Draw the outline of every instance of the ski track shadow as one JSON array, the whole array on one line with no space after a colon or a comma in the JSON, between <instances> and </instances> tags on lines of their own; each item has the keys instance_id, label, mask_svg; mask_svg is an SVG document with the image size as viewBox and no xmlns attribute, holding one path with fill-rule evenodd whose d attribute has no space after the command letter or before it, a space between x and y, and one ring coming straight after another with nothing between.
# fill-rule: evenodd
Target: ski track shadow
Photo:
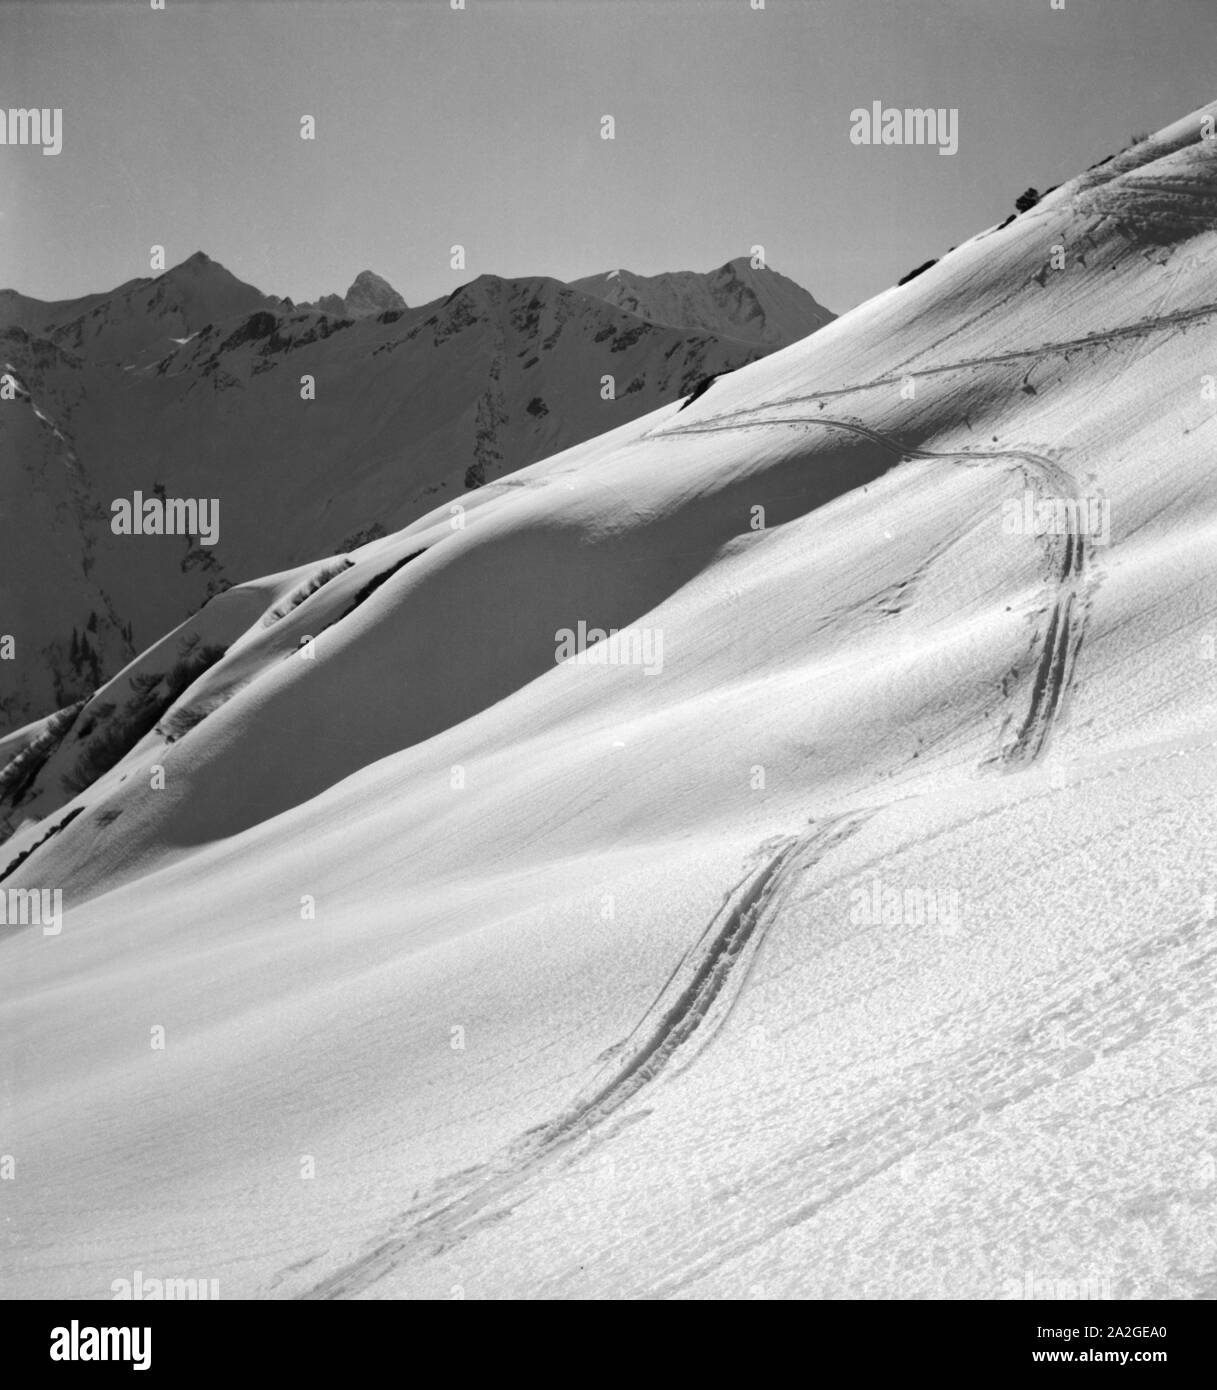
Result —
<instances>
[{"instance_id":1,"label":"ski track shadow","mask_svg":"<svg viewBox=\"0 0 1217 1390\"><path fill-rule=\"evenodd\" d=\"M490 1160L437 1183L430 1197L401 1214L379 1242L300 1295L308 1300L347 1297L370 1288L408 1258L440 1254L486 1226L506 1218L537 1191L537 1177L585 1156L588 1146L609 1142L623 1129L646 1118L652 1111L617 1114L650 1085L687 1071L718 1037L745 987L758 954L792 884L802 881L832 849L856 833L881 806L812 821L808 830L765 845L760 868L748 871L729 891L695 943L688 948L626 1038L597 1057L598 1068L584 1090L558 1116L526 1132ZM1056 586L1045 631L1033 639L1030 653L1033 669L1025 712L1011 738L1012 713L1004 722L1000 748L980 767L1010 770L1031 765L1043 752L1070 693L1096 578L1090 565L1093 550L1081 535L1040 537ZM1079 500L1075 480L1054 459L1020 450L934 452L911 447L856 422L819 417L735 418L728 421L668 429L658 438L742 428L809 425L838 429L868 438L904 458L942 459L970 468L997 461L1013 462L1039 492ZM1015 691L1027 683L1010 674Z\"/></svg>"},{"instance_id":2,"label":"ski track shadow","mask_svg":"<svg viewBox=\"0 0 1217 1390\"><path fill-rule=\"evenodd\" d=\"M857 832L875 812L867 809L813 822L804 833L783 838L758 868L745 875L728 893L696 942L686 951L627 1037L599 1059L602 1063L585 1088L557 1117L528 1131L485 1164L468 1169L439 1184L429 1198L396 1218L392 1233L300 1296L310 1300L346 1297L369 1288L409 1256L437 1255L487 1225L502 1219L532 1195L533 1179L556 1164L568 1163L586 1155L586 1147L572 1153L577 1140L601 1144L651 1112L621 1116L616 1113L666 1074L678 1075L694 1063L722 1030L746 984L754 961L790 887L810 873L827 853Z\"/></svg>"}]
</instances>

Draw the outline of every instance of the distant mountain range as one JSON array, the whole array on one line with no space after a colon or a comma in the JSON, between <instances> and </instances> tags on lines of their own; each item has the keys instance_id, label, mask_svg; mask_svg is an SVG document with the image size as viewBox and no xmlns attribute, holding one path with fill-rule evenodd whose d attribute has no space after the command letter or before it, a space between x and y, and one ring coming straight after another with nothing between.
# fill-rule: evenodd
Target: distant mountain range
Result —
<instances>
[{"instance_id":1,"label":"distant mountain range","mask_svg":"<svg viewBox=\"0 0 1217 1390\"><path fill-rule=\"evenodd\" d=\"M77 700L227 585L329 555L401 528L446 499L454 503L524 466L624 423L818 329L834 317L808 293L778 273L737 259L711 272L640 277L622 269L569 284L554 279L481 276L442 299L414 309L381 277L364 270L345 292L305 305L265 294L199 251L161 276L130 281L109 292L54 303L0 290L0 369L15 383L0 411L0 529L6 561L0 596L0 634L13 636L22 657L0 672L0 731ZM144 498L218 499L220 539L211 547L194 535L142 536L137 547L111 534L111 506L137 492Z\"/></svg>"},{"instance_id":2,"label":"distant mountain range","mask_svg":"<svg viewBox=\"0 0 1217 1390\"><path fill-rule=\"evenodd\" d=\"M704 331L776 349L803 338L835 317L795 283L775 272L753 270L746 258L738 258L708 273L680 272L643 277L623 269L574 281L571 286L650 322Z\"/></svg>"}]
</instances>

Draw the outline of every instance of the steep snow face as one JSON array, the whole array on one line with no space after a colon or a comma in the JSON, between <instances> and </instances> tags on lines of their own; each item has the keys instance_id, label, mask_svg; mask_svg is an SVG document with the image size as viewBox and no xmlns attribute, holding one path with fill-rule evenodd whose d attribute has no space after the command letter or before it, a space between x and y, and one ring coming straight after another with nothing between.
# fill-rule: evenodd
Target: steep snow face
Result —
<instances>
[{"instance_id":1,"label":"steep snow face","mask_svg":"<svg viewBox=\"0 0 1217 1390\"><path fill-rule=\"evenodd\" d=\"M769 351L766 346L645 320L553 280L480 278L443 300L411 310L379 276L360 274L335 316L270 300L200 254L155 281L140 281L96 302L43 307L11 295L0 310L22 320L0 331L0 360L9 362L22 395L0 412L0 499L20 564L6 574L4 621L22 653L0 690L0 727L12 728L80 699L223 586L353 545L411 522L441 501L460 504L466 493L539 458L633 418ZM115 499L153 496L159 486L170 499L216 499L221 523L215 545L195 535L115 537L110 530ZM0 831L13 814L0 797Z\"/></svg>"},{"instance_id":2,"label":"steep snow face","mask_svg":"<svg viewBox=\"0 0 1217 1390\"><path fill-rule=\"evenodd\" d=\"M576 281L574 286L651 321L701 329L744 341L778 347L793 343L831 322L835 316L799 285L767 267L754 268L747 258L738 258L708 273L678 272L646 277L622 269Z\"/></svg>"},{"instance_id":3,"label":"steep snow face","mask_svg":"<svg viewBox=\"0 0 1217 1390\"><path fill-rule=\"evenodd\" d=\"M4 1139L23 1177L7 1195L5 1293L100 1296L132 1270L219 1278L223 1296L1019 1297L1044 1281L1107 1298L1212 1296L1213 1099L1217 541L1214 406L1203 375L1217 308L1217 150L1198 114L1055 192L1005 228L979 234L920 277L715 384L684 409L668 404L356 549L225 593L103 698L115 705L153 690L160 723L81 794L6 845L0 888L63 892L52 927L10 927L0 944L0 1027L22 1050L6 1096ZM458 344L500 291L478 283L415 331ZM225 650L175 696L165 675L190 636ZM76 759L96 735L68 731L42 765ZM571 634L620 629L578 654Z\"/></svg>"}]
</instances>

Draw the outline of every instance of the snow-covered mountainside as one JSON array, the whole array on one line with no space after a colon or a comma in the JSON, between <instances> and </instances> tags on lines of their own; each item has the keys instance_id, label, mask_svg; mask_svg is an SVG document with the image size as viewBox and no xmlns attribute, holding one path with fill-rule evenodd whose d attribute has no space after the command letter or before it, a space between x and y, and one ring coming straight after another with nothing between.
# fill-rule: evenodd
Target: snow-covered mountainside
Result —
<instances>
[{"instance_id":1,"label":"snow-covered mountainside","mask_svg":"<svg viewBox=\"0 0 1217 1390\"><path fill-rule=\"evenodd\" d=\"M1211 1297L1217 1293L1214 892L1217 887L1217 482L1212 381L1217 290L1217 142L1203 135L1217 103L1076 179L811 337L617 428L421 516L395 534L228 589L142 657L26 760L34 784L74 774L85 789L5 845L0 890L62 891L60 917L0 939L0 1027L15 1046L2 1135L20 1180L3 1184L6 1293L101 1297L130 1272L219 1279L221 1296L1036 1297ZM291 321L222 351L213 336L184 345L146 389L182 393L165 428L189 433L193 403L229 376L234 414L252 387L326 360L327 339L291 347ZM364 373L487 316L509 327L524 292L478 281L427 322L352 325ZM142 737L106 771L101 705ZM318 487L304 434L290 434L302 500ZM574 290L541 297L548 337ZM426 383L457 391L455 347ZM319 506L337 506L345 477L320 490ZM579 653L587 629L620 630Z\"/></svg>"},{"instance_id":2,"label":"snow-covered mountainside","mask_svg":"<svg viewBox=\"0 0 1217 1390\"><path fill-rule=\"evenodd\" d=\"M13 636L23 659L0 668L0 732L79 700L223 587L385 534L522 466L684 396L708 376L732 370L771 351L778 340L735 339L727 317L713 330L654 322L554 280L479 277L443 300L411 310L379 276L361 273L340 304L340 316L264 296L200 253L154 280L135 281L106 296L50 306L7 292L0 302L0 372L12 378L14 399L0 401L0 542L7 555L0 596L0 632ZM201 535L112 535L113 502L141 498L218 499L220 524L213 544ZM783 320L792 340L816 330L822 318L810 312ZM13 814L0 797L0 835Z\"/></svg>"},{"instance_id":3,"label":"snow-covered mountainside","mask_svg":"<svg viewBox=\"0 0 1217 1390\"><path fill-rule=\"evenodd\" d=\"M112 362L130 363L148 355L159 358L182 340L213 323L247 315L256 310L278 310L283 303L242 282L200 251L171 270L155 278L144 277L127 283L107 295L92 295L73 301L43 302L9 291L0 291L0 327L24 329L36 345L44 344L63 354L99 363ZM2 345L8 349L12 337Z\"/></svg>"}]
</instances>

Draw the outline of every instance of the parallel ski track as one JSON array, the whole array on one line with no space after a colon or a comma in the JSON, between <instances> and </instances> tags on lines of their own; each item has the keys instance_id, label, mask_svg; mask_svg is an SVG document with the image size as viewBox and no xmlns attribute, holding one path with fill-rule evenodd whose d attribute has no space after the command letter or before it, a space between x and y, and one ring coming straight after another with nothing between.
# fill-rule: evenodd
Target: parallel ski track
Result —
<instances>
[{"instance_id":1,"label":"parallel ski track","mask_svg":"<svg viewBox=\"0 0 1217 1390\"><path fill-rule=\"evenodd\" d=\"M1095 581L1092 563L1093 550L1084 536L1047 533L1039 537L1055 580L1046 630L1036 638L1033 648L1034 674L1029 684L1028 704L1012 738L1008 738L989 763L1010 768L1031 764L1045 750L1056 722L1066 706L1090 608L1089 595ZM823 416L783 415L775 416L735 413L701 423L670 427L651 436L658 439L745 429L808 426L845 431L877 444L903 459L939 460L975 466L990 462L1014 460L1021 464L1040 495L1080 501L1076 480L1056 461L1044 455L1021 449L935 451L920 448L855 421Z\"/></svg>"},{"instance_id":2,"label":"parallel ski track","mask_svg":"<svg viewBox=\"0 0 1217 1390\"><path fill-rule=\"evenodd\" d=\"M526 1133L488 1163L457 1176L431 1199L401 1214L390 1234L301 1295L308 1299L346 1298L371 1287L411 1255L438 1254L526 1199L532 1180L551 1163L567 1157L574 1141L588 1137L666 1071L682 1071L713 1042L739 998L789 883L801 879L837 845L858 831L878 808L813 823L805 834L788 838L761 865L734 885L696 942L686 952L628 1036L612 1050L583 1093L552 1120ZM1075 481L1054 459L1023 449L931 451L917 447L855 421L819 416L760 416L757 411L861 390L984 363L1009 361L1141 334L1164 323L1180 323L1217 312L1217 304L1066 342L912 372L718 416L702 423L664 427L648 436L657 439L741 429L807 427L835 429L868 439L903 459L946 460L967 466L1016 461L1040 494L1079 499ZM1030 764L1042 753L1067 699L1088 615L1091 549L1082 536L1041 536L1056 584L1045 630L1034 644L1034 664L1026 710L992 762L1008 767Z\"/></svg>"},{"instance_id":3,"label":"parallel ski track","mask_svg":"<svg viewBox=\"0 0 1217 1390\"><path fill-rule=\"evenodd\" d=\"M408 1256L437 1254L525 1200L531 1180L553 1161L562 1161L576 1141L587 1137L670 1067L690 1043L693 1051L677 1070L683 1070L713 1041L739 997L786 887L809 872L830 850L858 831L873 812L865 811L812 824L806 833L785 840L731 889L695 944L686 952L625 1040L613 1050L583 1093L553 1120L528 1132L485 1165L457 1176L451 1189L403 1214L396 1224L402 1227L301 1295L309 1300L349 1297L375 1284Z\"/></svg>"}]
</instances>

